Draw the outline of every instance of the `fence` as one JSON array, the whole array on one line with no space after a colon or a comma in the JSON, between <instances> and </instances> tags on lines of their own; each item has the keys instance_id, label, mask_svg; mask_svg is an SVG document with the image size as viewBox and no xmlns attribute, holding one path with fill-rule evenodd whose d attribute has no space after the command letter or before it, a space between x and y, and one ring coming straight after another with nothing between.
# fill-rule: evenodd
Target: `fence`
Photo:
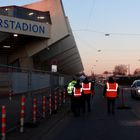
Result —
<instances>
[{"instance_id":1,"label":"fence","mask_svg":"<svg viewBox=\"0 0 140 140\"><path fill-rule=\"evenodd\" d=\"M10 91L12 88L12 90L14 94L19 94L25 92L35 91L36 90L48 88L52 89L56 87L64 87L71 78L71 77L67 75L63 75L58 73L49 72L45 71L34 70L24 69L13 67L5 65L0 65L0 91L5 90Z\"/></svg>"},{"instance_id":2,"label":"fence","mask_svg":"<svg viewBox=\"0 0 140 140\"><path fill-rule=\"evenodd\" d=\"M25 123L29 122L33 122L32 121L33 100L36 99L37 113L37 120L42 118L43 117L42 108L42 98L45 97L46 99L46 106L45 106L47 115L49 115L50 110L49 105L49 101L51 96L51 104L52 102L51 109L52 113L57 111L56 110L56 106L58 110L64 102L65 101L64 97L67 97L62 93L66 91L65 90L64 88L71 78L70 76L64 75L58 73L54 73L43 71L34 70L22 69L14 67L2 65L0 65L0 107L4 105L5 107L6 105L7 127L8 132L16 127L19 127L20 123L21 102L21 98L24 94L25 100L25 111L24 109L25 115L24 121ZM1 109L0 112L1 114Z\"/></svg>"}]
</instances>

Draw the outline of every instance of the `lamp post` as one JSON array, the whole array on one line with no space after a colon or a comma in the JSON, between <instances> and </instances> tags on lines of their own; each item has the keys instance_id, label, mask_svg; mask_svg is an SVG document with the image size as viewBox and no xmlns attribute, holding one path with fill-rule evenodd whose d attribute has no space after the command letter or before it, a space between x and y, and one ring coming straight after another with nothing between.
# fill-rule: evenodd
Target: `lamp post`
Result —
<instances>
[{"instance_id":1,"label":"lamp post","mask_svg":"<svg viewBox=\"0 0 140 140\"><path fill-rule=\"evenodd\" d=\"M130 64L128 64L128 75L130 75Z\"/></svg>"},{"instance_id":2,"label":"lamp post","mask_svg":"<svg viewBox=\"0 0 140 140\"><path fill-rule=\"evenodd\" d=\"M110 36L110 34L108 33L106 33L105 36Z\"/></svg>"}]
</instances>

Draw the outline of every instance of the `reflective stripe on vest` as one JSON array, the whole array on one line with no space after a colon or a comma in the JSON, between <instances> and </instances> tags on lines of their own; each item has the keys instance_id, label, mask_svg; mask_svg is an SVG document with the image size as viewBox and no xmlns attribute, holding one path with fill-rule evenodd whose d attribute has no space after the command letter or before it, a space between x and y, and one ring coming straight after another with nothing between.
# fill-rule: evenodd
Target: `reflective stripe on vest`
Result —
<instances>
[{"instance_id":1,"label":"reflective stripe on vest","mask_svg":"<svg viewBox=\"0 0 140 140\"><path fill-rule=\"evenodd\" d=\"M67 88L67 90L68 94L72 94L72 91L74 87L74 84L71 82L70 82Z\"/></svg>"},{"instance_id":2,"label":"reflective stripe on vest","mask_svg":"<svg viewBox=\"0 0 140 140\"><path fill-rule=\"evenodd\" d=\"M117 97L117 92L118 84L116 83L108 83L107 81L106 85L107 85L106 93L106 97Z\"/></svg>"},{"instance_id":3,"label":"reflective stripe on vest","mask_svg":"<svg viewBox=\"0 0 140 140\"><path fill-rule=\"evenodd\" d=\"M86 84L84 83L82 83L82 89L84 94L88 94L91 93L91 83L90 82Z\"/></svg>"},{"instance_id":4,"label":"reflective stripe on vest","mask_svg":"<svg viewBox=\"0 0 140 140\"><path fill-rule=\"evenodd\" d=\"M76 97L80 97L82 94L81 95L82 89L83 88L75 88L75 86L73 91L74 93L75 98Z\"/></svg>"}]
</instances>

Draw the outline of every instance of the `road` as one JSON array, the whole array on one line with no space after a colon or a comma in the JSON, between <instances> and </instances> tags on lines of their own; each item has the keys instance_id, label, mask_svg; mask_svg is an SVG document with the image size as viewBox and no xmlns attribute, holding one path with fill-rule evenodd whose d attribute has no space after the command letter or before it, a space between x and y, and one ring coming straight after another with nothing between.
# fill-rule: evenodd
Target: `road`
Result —
<instances>
[{"instance_id":1,"label":"road","mask_svg":"<svg viewBox=\"0 0 140 140\"><path fill-rule=\"evenodd\" d=\"M140 105L140 101L138 100L131 99L129 90L125 90L125 105L132 108L126 109L118 109L118 107L122 106L121 101L121 96L117 99L116 106L116 111L115 115L108 115L106 109L106 100L103 98L102 93L103 89L100 87L96 86L95 92L97 92L92 100L92 109L90 113L86 112L85 114L81 113L80 117L74 117L72 113L70 112L66 114L48 131L47 125L42 126L36 130L30 131L30 135L35 135L33 136L27 137L26 133L21 136L23 139L34 140L87 140L85 139L92 140L140 140L140 111L139 107ZM16 140L20 138L15 136L14 140ZM13 135L10 136L12 137L7 140L12 140ZM38 131L38 134L34 133Z\"/></svg>"}]
</instances>

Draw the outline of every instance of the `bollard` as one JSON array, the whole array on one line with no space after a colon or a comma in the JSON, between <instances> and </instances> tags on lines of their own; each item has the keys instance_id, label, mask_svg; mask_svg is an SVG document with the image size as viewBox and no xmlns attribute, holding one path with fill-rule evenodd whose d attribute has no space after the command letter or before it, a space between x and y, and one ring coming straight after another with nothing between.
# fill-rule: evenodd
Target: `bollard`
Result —
<instances>
[{"instance_id":1,"label":"bollard","mask_svg":"<svg viewBox=\"0 0 140 140\"><path fill-rule=\"evenodd\" d=\"M33 122L35 125L36 121L37 109L37 105L36 98L34 98L33 101Z\"/></svg>"},{"instance_id":2,"label":"bollard","mask_svg":"<svg viewBox=\"0 0 140 140\"><path fill-rule=\"evenodd\" d=\"M52 113L52 98L50 93L49 98L49 112L51 116Z\"/></svg>"},{"instance_id":3,"label":"bollard","mask_svg":"<svg viewBox=\"0 0 140 140\"><path fill-rule=\"evenodd\" d=\"M61 94L61 90L59 90L59 106L61 106L61 99L62 101Z\"/></svg>"},{"instance_id":4,"label":"bollard","mask_svg":"<svg viewBox=\"0 0 140 140\"><path fill-rule=\"evenodd\" d=\"M9 101L13 100L12 99L13 90L11 88L9 91Z\"/></svg>"},{"instance_id":5,"label":"bollard","mask_svg":"<svg viewBox=\"0 0 140 140\"><path fill-rule=\"evenodd\" d=\"M130 109L130 107L125 104L124 91L126 89L122 88L121 91L121 105L117 108L120 109Z\"/></svg>"},{"instance_id":6,"label":"bollard","mask_svg":"<svg viewBox=\"0 0 140 140\"><path fill-rule=\"evenodd\" d=\"M63 101L64 105L66 100L64 99L66 98L65 94L65 90L63 90Z\"/></svg>"},{"instance_id":7,"label":"bollard","mask_svg":"<svg viewBox=\"0 0 140 140\"><path fill-rule=\"evenodd\" d=\"M42 107L43 114L43 118L45 118L46 114L46 98L47 97L43 96Z\"/></svg>"},{"instance_id":8,"label":"bollard","mask_svg":"<svg viewBox=\"0 0 140 140\"><path fill-rule=\"evenodd\" d=\"M56 112L57 108L57 94L55 90L54 97L54 109Z\"/></svg>"},{"instance_id":9,"label":"bollard","mask_svg":"<svg viewBox=\"0 0 140 140\"><path fill-rule=\"evenodd\" d=\"M20 132L23 133L24 131L24 121L25 107L25 96L22 96L21 101L21 106L20 119Z\"/></svg>"},{"instance_id":10,"label":"bollard","mask_svg":"<svg viewBox=\"0 0 140 140\"><path fill-rule=\"evenodd\" d=\"M5 106L2 106L2 122L1 126L2 124L1 130L2 140L5 140L6 136L6 111Z\"/></svg>"}]
</instances>

